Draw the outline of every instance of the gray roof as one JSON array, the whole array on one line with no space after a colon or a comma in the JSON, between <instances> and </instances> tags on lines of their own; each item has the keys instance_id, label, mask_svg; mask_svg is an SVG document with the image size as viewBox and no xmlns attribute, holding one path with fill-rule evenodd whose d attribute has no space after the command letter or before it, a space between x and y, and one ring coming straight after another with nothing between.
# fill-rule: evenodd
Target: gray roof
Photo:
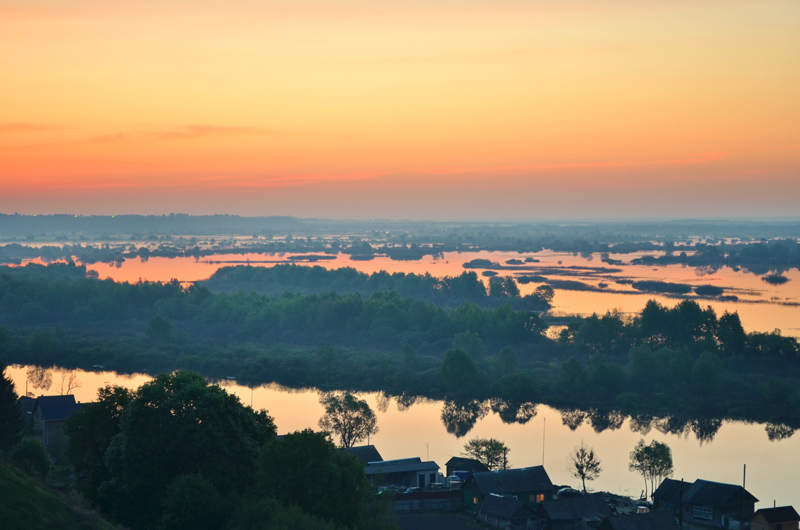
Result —
<instances>
[{"instance_id":1,"label":"gray roof","mask_svg":"<svg viewBox=\"0 0 800 530\"><path fill-rule=\"evenodd\" d=\"M555 489L543 466L536 466L527 468L474 473L469 480L475 482L479 491L483 494L510 494L522 492L548 491Z\"/></svg>"},{"instance_id":2,"label":"gray roof","mask_svg":"<svg viewBox=\"0 0 800 530\"><path fill-rule=\"evenodd\" d=\"M744 502L758 502L758 499L738 485L727 484L708 481L699 479L690 487L684 490L684 502L712 507L717 506L724 506L742 503L742 492L744 492Z\"/></svg>"},{"instance_id":3,"label":"gray roof","mask_svg":"<svg viewBox=\"0 0 800 530\"><path fill-rule=\"evenodd\" d=\"M345 451L356 456L359 460L365 464L369 462L376 462L383 461L383 459L377 450L374 445L366 445L364 446L359 446L346 448Z\"/></svg>"},{"instance_id":4,"label":"gray roof","mask_svg":"<svg viewBox=\"0 0 800 530\"><path fill-rule=\"evenodd\" d=\"M486 465L477 460L469 458L453 456L446 464L447 468L451 468L455 471L486 472L488 469Z\"/></svg>"},{"instance_id":5,"label":"gray roof","mask_svg":"<svg viewBox=\"0 0 800 530\"><path fill-rule=\"evenodd\" d=\"M642 514L620 515L608 517L601 525L599 530L679 530L679 527L671 513L663 511L656 511L648 513Z\"/></svg>"},{"instance_id":6,"label":"gray roof","mask_svg":"<svg viewBox=\"0 0 800 530\"><path fill-rule=\"evenodd\" d=\"M800 517L795 509L791 506L784 506L782 507L764 509L760 509L755 513L753 517L760 514L764 517L768 524L777 524L781 523L799 521Z\"/></svg>"},{"instance_id":7,"label":"gray roof","mask_svg":"<svg viewBox=\"0 0 800 530\"><path fill-rule=\"evenodd\" d=\"M681 501L681 481L667 478L665 478L653 494L654 499L661 501L677 504ZM688 482L683 482L683 491L687 492L694 483Z\"/></svg>"},{"instance_id":8,"label":"gray roof","mask_svg":"<svg viewBox=\"0 0 800 530\"><path fill-rule=\"evenodd\" d=\"M602 496L596 495L592 495L556 500L543 501L540 506L539 511L541 516L551 521L574 521L592 517L596 517L603 518L611 515L611 509L606 501Z\"/></svg>"},{"instance_id":9,"label":"gray roof","mask_svg":"<svg viewBox=\"0 0 800 530\"><path fill-rule=\"evenodd\" d=\"M479 513L491 517L496 517L503 520L513 521L530 519L534 517L534 512L530 507L519 501L512 499L495 495L489 495L483 501L479 509Z\"/></svg>"},{"instance_id":10,"label":"gray roof","mask_svg":"<svg viewBox=\"0 0 800 530\"><path fill-rule=\"evenodd\" d=\"M370 462L366 464L365 471L367 475L373 475L379 473L385 474L394 473L401 473L419 471L436 471L440 468L434 461L422 462L418 456L414 458L376 462Z\"/></svg>"},{"instance_id":11,"label":"gray roof","mask_svg":"<svg viewBox=\"0 0 800 530\"><path fill-rule=\"evenodd\" d=\"M61 395L57 396L41 396L37 398L35 408L41 409L42 415L44 421L60 421L69 417L73 411L77 410L79 407L75 400L74 395Z\"/></svg>"}]
</instances>

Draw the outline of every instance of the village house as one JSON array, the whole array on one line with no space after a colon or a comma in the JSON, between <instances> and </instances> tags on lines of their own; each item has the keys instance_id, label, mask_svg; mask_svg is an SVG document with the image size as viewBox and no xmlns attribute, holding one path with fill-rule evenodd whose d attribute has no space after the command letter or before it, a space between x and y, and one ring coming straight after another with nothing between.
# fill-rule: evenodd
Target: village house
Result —
<instances>
[{"instance_id":1,"label":"village house","mask_svg":"<svg viewBox=\"0 0 800 530\"><path fill-rule=\"evenodd\" d=\"M533 527L533 521L535 517L534 511L527 505L519 501L509 498L491 494L482 501L479 507L477 515L477 520L486 524L492 527L504 530L531 530Z\"/></svg>"},{"instance_id":2,"label":"village house","mask_svg":"<svg viewBox=\"0 0 800 530\"><path fill-rule=\"evenodd\" d=\"M474 459L454 456L446 464L446 473L448 477L452 476L457 472L464 472L468 474L473 473L489 471L488 467L479 461Z\"/></svg>"},{"instance_id":3,"label":"village house","mask_svg":"<svg viewBox=\"0 0 800 530\"><path fill-rule=\"evenodd\" d=\"M750 520L751 524L751 530L798 530L798 523L800 520L800 516L792 506L777 507L764 509L760 509L754 513Z\"/></svg>"},{"instance_id":4,"label":"village house","mask_svg":"<svg viewBox=\"0 0 800 530\"><path fill-rule=\"evenodd\" d=\"M754 506L758 500L741 486L697 479L693 484L669 479L665 479L653 495L655 508L666 510L678 516L682 507L682 517L683 521L733 530L739 530L744 522L748 521L755 511Z\"/></svg>"},{"instance_id":5,"label":"village house","mask_svg":"<svg viewBox=\"0 0 800 530\"><path fill-rule=\"evenodd\" d=\"M606 500L600 495L590 495L553 500L545 500L537 507L536 516L540 523L536 526L540 530L588 530L598 528L603 520L611 515L612 511Z\"/></svg>"},{"instance_id":6,"label":"village house","mask_svg":"<svg viewBox=\"0 0 800 530\"><path fill-rule=\"evenodd\" d=\"M365 465L371 462L380 462L384 460L373 444L372 445L356 446L343 449L356 457Z\"/></svg>"},{"instance_id":7,"label":"village house","mask_svg":"<svg viewBox=\"0 0 800 530\"><path fill-rule=\"evenodd\" d=\"M468 510L473 511L477 510L479 505L488 495L493 494L510 497L527 504L536 504L554 498L556 490L543 466L533 466L535 467L475 473L465 481L462 487L464 505Z\"/></svg>"},{"instance_id":8,"label":"village house","mask_svg":"<svg viewBox=\"0 0 800 530\"><path fill-rule=\"evenodd\" d=\"M32 435L48 447L52 447L63 434L64 422L72 413L80 408L73 395L60 395L58 396L41 396L37 398L33 411L32 428Z\"/></svg>"},{"instance_id":9,"label":"village house","mask_svg":"<svg viewBox=\"0 0 800 530\"><path fill-rule=\"evenodd\" d=\"M368 462L365 467L366 474L373 485L394 485L410 487L429 488L431 484L439 482L439 466L433 461L424 462L418 457L412 458L384 461Z\"/></svg>"}]
</instances>

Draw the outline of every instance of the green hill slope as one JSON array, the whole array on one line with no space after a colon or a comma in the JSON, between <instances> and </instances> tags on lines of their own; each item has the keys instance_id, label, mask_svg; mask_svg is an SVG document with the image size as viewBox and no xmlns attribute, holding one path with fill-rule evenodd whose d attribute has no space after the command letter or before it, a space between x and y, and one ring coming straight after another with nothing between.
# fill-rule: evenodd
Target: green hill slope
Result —
<instances>
[{"instance_id":1,"label":"green hill slope","mask_svg":"<svg viewBox=\"0 0 800 530\"><path fill-rule=\"evenodd\" d=\"M72 508L56 493L38 486L22 473L0 462L0 528L20 530L47 530L57 528L67 530L114 530L116 527L105 521L95 514Z\"/></svg>"}]
</instances>

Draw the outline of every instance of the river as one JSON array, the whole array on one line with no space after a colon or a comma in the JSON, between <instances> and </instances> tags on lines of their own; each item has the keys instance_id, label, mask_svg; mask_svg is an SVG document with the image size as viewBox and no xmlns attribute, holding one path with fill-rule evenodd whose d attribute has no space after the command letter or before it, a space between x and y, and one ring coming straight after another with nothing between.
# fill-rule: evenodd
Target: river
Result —
<instances>
[{"instance_id":1,"label":"river","mask_svg":"<svg viewBox=\"0 0 800 530\"><path fill-rule=\"evenodd\" d=\"M756 507L771 507L774 501L779 505L800 505L797 472L800 468L800 436L791 436L778 441L770 441L764 425L725 421L712 440L701 441L689 429L680 435L664 433L654 428L643 434L632 430L629 418L617 428L596 432L587 420L574 430L564 424L560 411L541 405L537 406L536 415L524 424L504 424L498 415L489 410L471 429L460 437L450 433L442 420L444 401L421 400L410 406L398 406L396 399L389 400L381 393L362 393L361 397L376 411L380 431L370 440L385 459L416 457L435 461L443 471L449 458L462 454L464 442L473 437L491 437L501 440L510 448L509 459L513 468L544 464L554 484L579 486L579 481L568 473L566 459L570 450L582 441L594 448L602 463L602 473L598 479L588 484L591 489L638 497L643 488L641 476L628 471L629 453L641 438L648 443L654 439L667 443L673 451L674 478L690 481L700 478L713 481L742 484L743 466L747 465L746 488L760 500ZM251 389L226 380L220 385L256 409L267 409L275 421L280 434L308 428L317 429L317 422L323 413L317 390L294 391L271 385ZM78 369L75 373L81 386L72 392L78 401L90 402L96 399L97 389L110 383L134 389L152 378L146 374L122 375L111 372L87 372ZM26 366L15 366L6 369L20 394L26 389ZM58 395L62 374L54 370L51 388L44 392L39 389L27 389L37 394Z\"/></svg>"}]
</instances>

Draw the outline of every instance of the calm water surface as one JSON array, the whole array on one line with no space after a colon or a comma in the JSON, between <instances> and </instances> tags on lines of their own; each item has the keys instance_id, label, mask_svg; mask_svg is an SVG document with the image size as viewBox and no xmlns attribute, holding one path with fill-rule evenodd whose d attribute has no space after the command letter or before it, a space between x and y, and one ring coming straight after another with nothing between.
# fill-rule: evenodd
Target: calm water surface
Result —
<instances>
[{"instance_id":1,"label":"calm water surface","mask_svg":"<svg viewBox=\"0 0 800 530\"><path fill-rule=\"evenodd\" d=\"M747 331L770 332L779 328L784 335L800 336L800 271L794 269L783 274L790 280L779 286L767 284L757 275L724 267L715 270L676 266L654 267L627 265L609 265L601 261L598 254L585 257L568 253L545 252L522 254L511 252L448 252L436 258L429 256L417 261L395 261L381 255L370 261L352 261L348 255L340 254L331 260L323 260L308 265L318 265L331 269L351 267L368 274L379 271L430 274L439 277L460 275L464 270L463 263L475 259L486 259L502 264L511 259L523 260L527 257L537 259L540 263L527 263L524 270L498 271L501 275L527 275L540 274L553 280L575 280L597 287L603 282L606 292L578 291L556 289L553 313L587 315L618 309L624 313L634 313L642 309L649 298L672 306L680 300L660 295L641 293L626 284L617 284L617 280L650 280L697 285L712 285L725 288L725 294L738 296L739 302L698 299L702 306L711 305L719 316L723 311L738 312ZM147 261L127 260L118 266L100 263L87 266L102 278L133 282L141 280L192 282L207 279L220 267L245 263L268 267L287 262L289 257L298 254L252 254L234 255L227 254L200 258L151 258ZM609 256L627 262L646 253ZM519 285L523 295L531 293L539 284Z\"/></svg>"},{"instance_id":2,"label":"calm water surface","mask_svg":"<svg viewBox=\"0 0 800 530\"><path fill-rule=\"evenodd\" d=\"M387 401L381 393L360 394L377 413L380 432L370 440L385 459L416 457L434 460L443 470L448 459L460 454L466 441L475 436L496 438L505 442L511 450L509 457L514 468L544 463L553 483L576 486L580 483L568 473L566 461L568 452L582 441L593 447L601 460L603 471L600 477L590 484L590 488L638 497L643 488L641 477L628 471L629 454L639 439L644 438L647 443L654 439L667 443L672 449L676 479L694 480L698 478L741 484L743 464L747 464L747 489L762 501L755 508L772 507L773 500L779 505L800 505L798 474L800 470L800 435L774 442L769 440L764 425L725 421L712 441L701 442L691 433L680 435L664 434L653 428L645 435L631 431L629 419L617 429L597 433L587 422L573 431L564 425L559 411L539 405L536 415L524 425L503 423L498 416L490 411L464 436L458 437L448 432L442 421L443 401L424 400L407 407L399 407L395 399ZM317 390L291 391L273 386L251 389L226 381L222 386L256 409L266 408L274 418L280 434L308 428L317 429L317 422L323 413ZM82 386L73 392L80 402L95 401L97 389L109 383L134 389L152 378L146 375L125 376L110 372L75 372ZM20 394L25 391L26 366L7 369ZM28 389L38 394L58 394L61 375L54 371L52 387L47 391Z\"/></svg>"}]
</instances>

